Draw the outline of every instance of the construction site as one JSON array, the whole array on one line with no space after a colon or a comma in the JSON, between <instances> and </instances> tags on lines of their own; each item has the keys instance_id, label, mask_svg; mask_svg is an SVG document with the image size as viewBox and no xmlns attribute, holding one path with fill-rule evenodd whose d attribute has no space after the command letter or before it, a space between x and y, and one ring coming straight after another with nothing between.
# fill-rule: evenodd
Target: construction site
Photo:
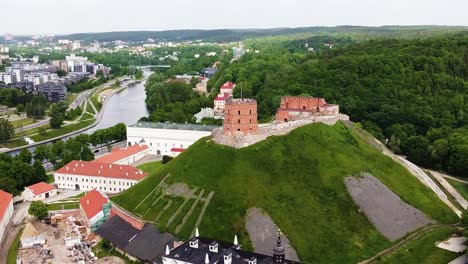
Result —
<instances>
[{"instance_id":1,"label":"construction site","mask_svg":"<svg viewBox=\"0 0 468 264\"><path fill-rule=\"evenodd\" d=\"M57 263L97 263L97 258L92 251L92 247L98 242L95 235L90 232L89 228L84 225L85 221L83 220L79 210L71 210L63 212L56 213L46 220L26 223L20 238L20 248L18 252L17 263L28 264Z\"/></svg>"}]
</instances>

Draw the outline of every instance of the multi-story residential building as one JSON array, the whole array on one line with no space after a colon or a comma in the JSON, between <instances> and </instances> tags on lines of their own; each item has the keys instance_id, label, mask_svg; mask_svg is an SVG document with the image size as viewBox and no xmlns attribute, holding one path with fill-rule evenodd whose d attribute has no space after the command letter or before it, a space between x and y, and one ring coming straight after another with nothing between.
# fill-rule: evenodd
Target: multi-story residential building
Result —
<instances>
[{"instance_id":1,"label":"multi-story residential building","mask_svg":"<svg viewBox=\"0 0 468 264\"><path fill-rule=\"evenodd\" d=\"M163 155L176 156L182 152L198 140L204 137L211 135L211 131L218 126L213 126L190 124L155 123L147 122L140 122L134 125L127 126L127 140L128 146L139 144L146 144L149 148L149 154Z\"/></svg>"},{"instance_id":2,"label":"multi-story residential building","mask_svg":"<svg viewBox=\"0 0 468 264\"><path fill-rule=\"evenodd\" d=\"M45 96L49 102L56 102L61 101L66 99L67 93L67 89L65 85L60 83L46 82L48 83L41 84L36 86L37 92L42 92Z\"/></svg>"},{"instance_id":3,"label":"multi-story residential building","mask_svg":"<svg viewBox=\"0 0 468 264\"><path fill-rule=\"evenodd\" d=\"M149 174L138 169L128 165L120 165L94 162L78 161L75 160L70 162L55 172L54 177L58 188L89 191L95 189L105 193L118 193L124 191L137 183Z\"/></svg>"},{"instance_id":4,"label":"multi-story residential building","mask_svg":"<svg viewBox=\"0 0 468 264\"><path fill-rule=\"evenodd\" d=\"M9 223L14 211L13 204L13 195L2 190L0 190L0 242L2 242L4 233L8 224Z\"/></svg>"}]
</instances>

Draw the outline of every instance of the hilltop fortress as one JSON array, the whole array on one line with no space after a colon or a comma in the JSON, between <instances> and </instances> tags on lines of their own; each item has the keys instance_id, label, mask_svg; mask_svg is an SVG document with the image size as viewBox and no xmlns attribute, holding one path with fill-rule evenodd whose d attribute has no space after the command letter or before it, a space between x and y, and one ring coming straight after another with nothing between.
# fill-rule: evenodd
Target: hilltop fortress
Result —
<instances>
[{"instance_id":1,"label":"hilltop fortress","mask_svg":"<svg viewBox=\"0 0 468 264\"><path fill-rule=\"evenodd\" d=\"M257 116L257 104L256 100L250 99L235 99L231 97L226 100L224 110L224 121L223 128L214 129L212 133L214 142L238 148L246 147L263 140L272 135L283 135L288 133L294 129L315 122L321 122L329 125L333 125L339 120L349 120L349 116L339 113L339 106L326 103L325 99L321 98L296 96L286 96L281 99L280 105L276 112L275 120L269 123L258 125Z\"/></svg>"}]
</instances>

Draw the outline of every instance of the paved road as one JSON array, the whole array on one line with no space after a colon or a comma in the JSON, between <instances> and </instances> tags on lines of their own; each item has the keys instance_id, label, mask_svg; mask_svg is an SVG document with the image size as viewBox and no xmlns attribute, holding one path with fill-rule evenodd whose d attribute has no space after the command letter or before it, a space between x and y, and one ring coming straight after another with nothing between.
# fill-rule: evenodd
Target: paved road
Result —
<instances>
[{"instance_id":1,"label":"paved road","mask_svg":"<svg viewBox=\"0 0 468 264\"><path fill-rule=\"evenodd\" d=\"M68 190L64 189L59 189L60 193L60 194L57 195L44 200L45 203L51 203L68 198L75 196L83 192L83 191Z\"/></svg>"},{"instance_id":2,"label":"paved road","mask_svg":"<svg viewBox=\"0 0 468 264\"><path fill-rule=\"evenodd\" d=\"M4 235L3 241L0 246L0 264L6 264L6 258L8 250L16 237L17 234L23 225L23 222L27 214L30 204L29 202L24 202L14 206L14 212L10 222L6 228L5 233L5 237Z\"/></svg>"},{"instance_id":3,"label":"paved road","mask_svg":"<svg viewBox=\"0 0 468 264\"><path fill-rule=\"evenodd\" d=\"M460 179L455 177L440 173L442 176L442 177L456 181L466 184L468 184L468 181Z\"/></svg>"},{"instance_id":4,"label":"paved road","mask_svg":"<svg viewBox=\"0 0 468 264\"><path fill-rule=\"evenodd\" d=\"M466 210L468 207L468 201L450 184L444 177L441 173L434 171L429 170L429 172L442 186L455 200L462 208Z\"/></svg>"},{"instance_id":5,"label":"paved road","mask_svg":"<svg viewBox=\"0 0 468 264\"><path fill-rule=\"evenodd\" d=\"M15 129L15 133L19 133L23 131L24 131L38 127L45 125L49 123L50 117L45 117L44 119L37 122L23 127L24 128L19 128Z\"/></svg>"}]
</instances>

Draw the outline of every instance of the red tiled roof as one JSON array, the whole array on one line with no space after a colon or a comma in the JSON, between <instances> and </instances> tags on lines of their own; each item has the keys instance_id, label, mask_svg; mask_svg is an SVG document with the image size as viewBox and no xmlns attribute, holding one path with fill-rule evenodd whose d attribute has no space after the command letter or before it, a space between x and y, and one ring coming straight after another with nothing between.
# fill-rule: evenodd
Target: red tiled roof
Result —
<instances>
[{"instance_id":1,"label":"red tiled roof","mask_svg":"<svg viewBox=\"0 0 468 264\"><path fill-rule=\"evenodd\" d=\"M0 190L0 220L2 220L7 209L11 202L12 201L13 195L9 193L2 190Z\"/></svg>"},{"instance_id":2,"label":"red tiled roof","mask_svg":"<svg viewBox=\"0 0 468 264\"><path fill-rule=\"evenodd\" d=\"M222 97L221 94L218 94L215 98L214 100L217 101L226 101L228 99L229 95L228 93L223 93Z\"/></svg>"},{"instance_id":3,"label":"red tiled roof","mask_svg":"<svg viewBox=\"0 0 468 264\"><path fill-rule=\"evenodd\" d=\"M148 149L148 146L143 144L136 144L131 146L123 148L117 148L113 149L111 153L102 157L99 158L91 162L106 163L114 163L120 160Z\"/></svg>"},{"instance_id":4,"label":"red tiled roof","mask_svg":"<svg viewBox=\"0 0 468 264\"><path fill-rule=\"evenodd\" d=\"M90 219L96 215L101 211L102 211L103 207L104 204L108 203L108 199L98 191L94 189L90 191L80 199L80 205L82 209L86 215L88 219Z\"/></svg>"},{"instance_id":5,"label":"red tiled roof","mask_svg":"<svg viewBox=\"0 0 468 264\"><path fill-rule=\"evenodd\" d=\"M143 178L149 174L129 165L119 165L104 163L95 162L77 161L75 160L70 162L66 165L56 171L56 173L69 174L81 176L90 176L112 178L118 178L134 180L139 180Z\"/></svg>"},{"instance_id":6,"label":"red tiled roof","mask_svg":"<svg viewBox=\"0 0 468 264\"><path fill-rule=\"evenodd\" d=\"M235 85L235 84L229 81L225 82L221 87L221 89L233 89Z\"/></svg>"},{"instance_id":7,"label":"red tiled roof","mask_svg":"<svg viewBox=\"0 0 468 264\"><path fill-rule=\"evenodd\" d=\"M140 230L143 228L144 224L144 222L124 212L119 208L113 205L111 208L110 216L109 219L116 215L120 216L121 218L139 230Z\"/></svg>"},{"instance_id":8,"label":"red tiled roof","mask_svg":"<svg viewBox=\"0 0 468 264\"><path fill-rule=\"evenodd\" d=\"M40 182L33 185L25 187L29 189L30 189L33 194L35 195L39 195L46 192L56 189L56 187L52 185L48 184L44 182Z\"/></svg>"},{"instance_id":9,"label":"red tiled roof","mask_svg":"<svg viewBox=\"0 0 468 264\"><path fill-rule=\"evenodd\" d=\"M186 149L183 148L171 148L171 152L182 152Z\"/></svg>"}]
</instances>

